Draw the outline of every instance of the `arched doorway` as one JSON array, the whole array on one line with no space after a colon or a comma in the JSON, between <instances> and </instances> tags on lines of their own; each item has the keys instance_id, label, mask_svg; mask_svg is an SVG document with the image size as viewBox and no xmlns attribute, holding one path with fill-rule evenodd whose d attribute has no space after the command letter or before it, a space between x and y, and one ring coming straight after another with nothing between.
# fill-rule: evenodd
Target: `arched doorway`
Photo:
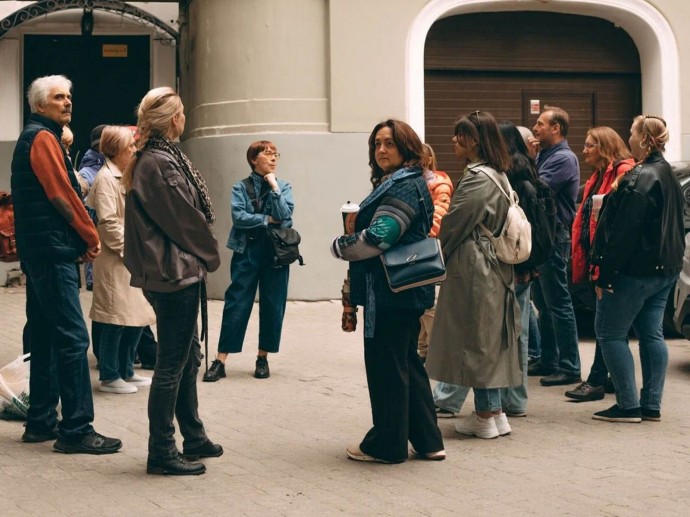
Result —
<instances>
[{"instance_id":1,"label":"arched doorway","mask_svg":"<svg viewBox=\"0 0 690 517\"><path fill-rule=\"evenodd\" d=\"M425 62L425 113L426 141L436 149L440 167L454 174L459 174L450 139L454 122L458 116L477 109L491 111L498 120L508 120L531 128L545 105L560 106L570 114L569 144L580 158L583 182L592 173L584 163L582 151L587 128L597 125L610 126L626 139L632 118L641 111L641 88L639 55L635 44L625 31L603 19L569 14L524 11L520 12L478 13L455 16L438 20L431 28L426 39Z\"/></svg>"},{"instance_id":2,"label":"arched doorway","mask_svg":"<svg viewBox=\"0 0 690 517\"><path fill-rule=\"evenodd\" d=\"M642 109L646 112L659 114L664 117L672 134L681 135L680 82L678 47L673 31L664 17L654 6L644 0L627 0L623 3L618 0L581 0L574 2L542 3L529 4L532 11L556 12L591 16L594 12L599 17L614 22L628 33L637 46L640 56ZM421 9L411 26L407 40L406 95L406 107L407 119L422 136L425 132L424 55L426 39L430 28L437 20L454 15L482 12L525 11L525 2L517 0L432 0ZM672 161L681 159L681 138L674 138L667 145L666 158Z\"/></svg>"}]
</instances>

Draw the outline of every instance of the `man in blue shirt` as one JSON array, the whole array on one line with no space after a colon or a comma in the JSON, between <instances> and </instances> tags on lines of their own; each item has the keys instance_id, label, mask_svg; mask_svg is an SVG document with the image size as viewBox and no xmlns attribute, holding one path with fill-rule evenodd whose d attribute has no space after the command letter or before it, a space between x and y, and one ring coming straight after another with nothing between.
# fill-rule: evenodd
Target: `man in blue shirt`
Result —
<instances>
[{"instance_id":1,"label":"man in blue shirt","mask_svg":"<svg viewBox=\"0 0 690 517\"><path fill-rule=\"evenodd\" d=\"M570 228L575 215L580 175L578 159L569 147L566 138L569 125L569 117L565 111L556 107L546 107L539 117L533 129L535 137L531 143L541 148L536 160L539 176L549 185L556 199L558 223L554 248L548 260L539 268L540 276L535 285L535 301L540 312L539 320L540 324L542 353L541 359L529 367L529 375L542 375L540 382L543 386L565 385L581 382L577 327L572 301L568 287L567 268L571 247Z\"/></svg>"}]
</instances>

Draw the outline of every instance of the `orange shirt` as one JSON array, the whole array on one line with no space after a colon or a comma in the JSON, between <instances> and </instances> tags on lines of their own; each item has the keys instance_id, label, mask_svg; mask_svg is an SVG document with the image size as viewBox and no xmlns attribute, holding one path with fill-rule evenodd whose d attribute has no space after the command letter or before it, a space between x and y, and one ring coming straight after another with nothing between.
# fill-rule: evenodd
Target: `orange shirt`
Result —
<instances>
[{"instance_id":1,"label":"orange shirt","mask_svg":"<svg viewBox=\"0 0 690 517\"><path fill-rule=\"evenodd\" d=\"M88 250L100 245L96 229L87 212L81 200L71 185L64 161L63 152L55 137L49 131L41 130L37 134L31 147L30 156L30 162L35 175L42 186L49 200L85 242Z\"/></svg>"}]
</instances>

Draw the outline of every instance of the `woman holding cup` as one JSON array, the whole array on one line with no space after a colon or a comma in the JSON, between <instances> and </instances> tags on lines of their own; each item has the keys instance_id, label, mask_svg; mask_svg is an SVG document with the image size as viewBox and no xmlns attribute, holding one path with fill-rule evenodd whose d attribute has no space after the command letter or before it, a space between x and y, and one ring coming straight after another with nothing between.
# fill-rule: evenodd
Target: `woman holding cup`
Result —
<instances>
[{"instance_id":1,"label":"woman holding cup","mask_svg":"<svg viewBox=\"0 0 690 517\"><path fill-rule=\"evenodd\" d=\"M584 186L582 201L577 211L572 228L572 280L574 284L585 282L589 282L590 252L594 238L599 211L603 201L603 197L611 191L615 181L630 170L635 165L630 152L621 137L611 127L601 126L588 129L583 151L585 162L593 168L593 173ZM588 378L574 389L566 392L565 396L578 401L592 401L604 398L608 375L608 370L597 342L594 361Z\"/></svg>"}]
</instances>

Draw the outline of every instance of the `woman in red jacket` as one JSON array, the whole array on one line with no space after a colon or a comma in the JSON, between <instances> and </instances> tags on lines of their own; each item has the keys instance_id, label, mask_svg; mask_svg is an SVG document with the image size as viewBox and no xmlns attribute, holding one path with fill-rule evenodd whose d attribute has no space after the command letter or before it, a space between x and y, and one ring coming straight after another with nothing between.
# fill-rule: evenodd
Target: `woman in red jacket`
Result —
<instances>
[{"instance_id":1,"label":"woman in red jacket","mask_svg":"<svg viewBox=\"0 0 690 517\"><path fill-rule=\"evenodd\" d=\"M591 128L587 133L583 151L585 162L593 168L593 174L585 184L582 200L575 217L572 229L572 283L589 282L590 249L593 242L597 221L594 206L594 196L608 194L617 178L627 173L634 165L634 159L621 137L611 127L602 126ZM573 390L565 392L565 396L578 401L590 401L604 399L608 373L599 344L597 342L594 361L588 378Z\"/></svg>"}]
</instances>

